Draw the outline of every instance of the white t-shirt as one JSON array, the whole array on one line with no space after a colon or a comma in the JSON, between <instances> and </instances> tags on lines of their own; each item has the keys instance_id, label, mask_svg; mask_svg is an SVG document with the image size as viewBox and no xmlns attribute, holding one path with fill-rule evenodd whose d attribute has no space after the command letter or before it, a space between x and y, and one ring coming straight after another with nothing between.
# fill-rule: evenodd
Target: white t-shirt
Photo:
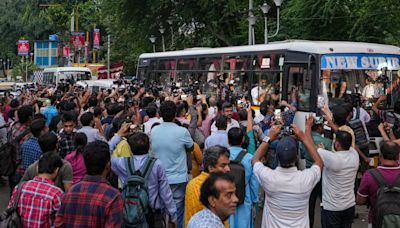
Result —
<instances>
[{"instance_id":1,"label":"white t-shirt","mask_svg":"<svg viewBox=\"0 0 400 228\"><path fill-rule=\"evenodd\" d=\"M252 87L251 94L254 106L255 105L260 105L261 101L260 103L258 100L259 95L260 95L266 92L266 90L259 86L257 86L253 88Z\"/></svg>"},{"instance_id":2,"label":"white t-shirt","mask_svg":"<svg viewBox=\"0 0 400 228\"><path fill-rule=\"evenodd\" d=\"M144 133L148 135L150 135L151 130L151 126L152 127L154 123L161 123L163 122L162 118L152 117L154 118L150 118L147 122L144 123Z\"/></svg>"},{"instance_id":3,"label":"white t-shirt","mask_svg":"<svg viewBox=\"0 0 400 228\"><path fill-rule=\"evenodd\" d=\"M285 227L308 228L309 224L308 207L309 209L309 198L313 188L317 184L321 177L321 171L318 166L314 165L311 168L300 171L296 167L286 168L278 167L274 170L264 166L261 162L257 162L253 168L254 175L255 175L266 193L262 221L262 227L275 228Z\"/></svg>"},{"instance_id":4,"label":"white t-shirt","mask_svg":"<svg viewBox=\"0 0 400 228\"><path fill-rule=\"evenodd\" d=\"M239 122L234 119L231 118L230 123L228 121L227 126L226 132L228 132L231 128L236 127L240 128ZM211 134L217 133L218 129L216 126L216 122L215 120L211 126Z\"/></svg>"},{"instance_id":5,"label":"white t-shirt","mask_svg":"<svg viewBox=\"0 0 400 228\"><path fill-rule=\"evenodd\" d=\"M319 154L324 163L322 178L322 197L323 209L331 211L343 211L355 205L354 184L359 165L359 156L356 150L352 147L347 151L340 151L334 152L323 149L318 149Z\"/></svg>"}]
</instances>

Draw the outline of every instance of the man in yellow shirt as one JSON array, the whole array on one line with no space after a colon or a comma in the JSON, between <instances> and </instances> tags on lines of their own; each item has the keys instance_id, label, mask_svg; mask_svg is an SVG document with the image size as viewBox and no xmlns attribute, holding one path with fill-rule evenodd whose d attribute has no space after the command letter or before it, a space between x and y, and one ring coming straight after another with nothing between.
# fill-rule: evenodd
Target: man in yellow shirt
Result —
<instances>
[{"instance_id":1,"label":"man in yellow shirt","mask_svg":"<svg viewBox=\"0 0 400 228\"><path fill-rule=\"evenodd\" d=\"M200 201L200 189L204 181L206 180L210 173L217 172L221 172L226 173L230 171L229 166L229 151L227 148L220 146L213 146L206 150L203 156L203 161L204 171L200 175L193 179L187 184L185 196L185 213L184 215L185 227L187 227L189 221L192 216L203 209L204 209L204 205ZM225 227L229 227L227 221L225 223Z\"/></svg>"}]
</instances>

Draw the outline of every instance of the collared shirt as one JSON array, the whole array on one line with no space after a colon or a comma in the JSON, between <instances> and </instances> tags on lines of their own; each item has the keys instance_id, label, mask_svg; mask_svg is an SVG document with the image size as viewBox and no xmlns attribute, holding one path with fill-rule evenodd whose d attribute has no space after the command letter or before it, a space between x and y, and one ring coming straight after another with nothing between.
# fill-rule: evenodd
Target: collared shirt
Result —
<instances>
[{"instance_id":1,"label":"collared shirt","mask_svg":"<svg viewBox=\"0 0 400 228\"><path fill-rule=\"evenodd\" d=\"M30 138L22 144L21 149L22 162L24 170L25 170L32 164L39 159L42 153L42 151L40 147L38 142L38 138L37 138L33 136Z\"/></svg>"},{"instance_id":2,"label":"collared shirt","mask_svg":"<svg viewBox=\"0 0 400 228\"><path fill-rule=\"evenodd\" d=\"M130 147L128 143L126 138L123 138L118 144L113 152L113 156L118 157L128 157L132 156L132 152Z\"/></svg>"},{"instance_id":3,"label":"collared shirt","mask_svg":"<svg viewBox=\"0 0 400 228\"><path fill-rule=\"evenodd\" d=\"M71 164L72 169L73 173L73 184L74 184L80 181L86 174L86 169L84 161L84 158L82 153L77 153L76 149L75 151L74 151L66 156L65 159L67 161Z\"/></svg>"},{"instance_id":4,"label":"collared shirt","mask_svg":"<svg viewBox=\"0 0 400 228\"><path fill-rule=\"evenodd\" d=\"M150 136L151 129L153 125L153 124L157 123L161 123L163 122L162 118L152 117L154 118L151 118L147 121L144 123L144 133Z\"/></svg>"},{"instance_id":5,"label":"collared shirt","mask_svg":"<svg viewBox=\"0 0 400 228\"><path fill-rule=\"evenodd\" d=\"M308 212L309 198L313 188L317 184L321 177L321 170L318 166L314 165L311 168L300 171L295 167L287 168L278 167L274 170L273 170L265 166L260 162L255 163L253 168L254 174L258 179L266 194L265 199L262 221L262 227L276 228L285 227L308 228L309 224Z\"/></svg>"},{"instance_id":6,"label":"collared shirt","mask_svg":"<svg viewBox=\"0 0 400 228\"><path fill-rule=\"evenodd\" d=\"M224 147L229 148L230 146L229 147L227 132L224 130L219 130L207 138L206 139L204 145L204 151L213 146L219 145Z\"/></svg>"},{"instance_id":7,"label":"collared shirt","mask_svg":"<svg viewBox=\"0 0 400 228\"><path fill-rule=\"evenodd\" d=\"M243 205L238 205L235 213L229 217L229 221L230 227L246 227L250 228L254 226L253 221L253 217L252 210L253 204L258 202L259 187L259 183L256 177L253 172L253 168L251 162L253 156L249 153L246 153L241 162L244 167L245 171L245 197ZM231 161L236 159L237 157L243 149L239 147L234 146L234 147L229 148L230 154L229 158Z\"/></svg>"},{"instance_id":8,"label":"collared shirt","mask_svg":"<svg viewBox=\"0 0 400 228\"><path fill-rule=\"evenodd\" d=\"M204 209L205 207L200 201L200 189L205 180L208 178L209 174L203 171L200 175L190 181L189 182L186 187L185 198L185 204L184 217L185 225L188 225L189 221L193 215L194 215L198 212Z\"/></svg>"},{"instance_id":9,"label":"collared shirt","mask_svg":"<svg viewBox=\"0 0 400 228\"><path fill-rule=\"evenodd\" d=\"M63 197L63 203L56 217L55 227L94 227L98 228L105 227L110 228L121 227L122 223L123 209L123 200L119 191L111 186L109 184L106 179L100 176L94 176L86 175L82 181L72 186L70 190Z\"/></svg>"},{"instance_id":10,"label":"collared shirt","mask_svg":"<svg viewBox=\"0 0 400 228\"><path fill-rule=\"evenodd\" d=\"M151 148L156 158L161 160L165 168L169 184L176 184L183 183L187 182L188 178L187 159L186 150L193 147L193 141L189 132L186 128L178 126L177 124L170 122L164 122L152 129L151 134Z\"/></svg>"},{"instance_id":11,"label":"collared shirt","mask_svg":"<svg viewBox=\"0 0 400 228\"><path fill-rule=\"evenodd\" d=\"M332 140L327 138L322 137L322 135L317 132L312 131L312 137L315 145L323 144L325 149L330 149L332 146ZM313 164L314 162L305 147L304 144L300 143L300 150L302 158L304 158L306 162L306 168L310 168Z\"/></svg>"},{"instance_id":12,"label":"collared shirt","mask_svg":"<svg viewBox=\"0 0 400 228\"><path fill-rule=\"evenodd\" d=\"M36 228L45 228L50 227L54 224L55 214L60 208L61 204L61 198L64 192L59 188L55 186L53 181L46 179L42 177L37 176L32 180L25 182L22 188L20 198L18 204L18 212L21 218L22 227ZM13 206L17 192L18 186L14 188L11 200L9 201L8 208L10 208Z\"/></svg>"},{"instance_id":13,"label":"collared shirt","mask_svg":"<svg viewBox=\"0 0 400 228\"><path fill-rule=\"evenodd\" d=\"M188 228L224 228L224 224L222 222L220 218L207 208L204 208L204 209L194 215L190 220L188 226Z\"/></svg>"},{"instance_id":14,"label":"collared shirt","mask_svg":"<svg viewBox=\"0 0 400 228\"><path fill-rule=\"evenodd\" d=\"M86 134L87 138L87 143L89 143L98 140L102 141L107 142L107 141L103 135L101 135L98 129L89 126L85 126L78 130L77 129L77 133L82 133Z\"/></svg>"},{"instance_id":15,"label":"collared shirt","mask_svg":"<svg viewBox=\"0 0 400 228\"><path fill-rule=\"evenodd\" d=\"M58 115L58 112L55 106L49 106L45 109L44 113L43 113L46 118L47 122L47 125L50 126L51 122L54 117Z\"/></svg>"},{"instance_id":16,"label":"collared shirt","mask_svg":"<svg viewBox=\"0 0 400 228\"><path fill-rule=\"evenodd\" d=\"M167 210L173 221L176 221L177 216L176 213L176 205L173 200L172 192L169 185L162 162L158 158L155 162L150 174L149 175L148 184L147 182L148 188L149 198L150 204L153 209ZM128 174L127 169L125 162L126 158L122 157L117 157L113 154L111 158L111 167L113 171L119 178L122 186L124 184ZM147 155L135 155L131 157L134 161L134 166L136 170L141 168L144 164L149 156ZM110 153L112 153L113 149L118 142L121 141L121 137L119 135L115 135L109 142L110 148Z\"/></svg>"},{"instance_id":17,"label":"collared shirt","mask_svg":"<svg viewBox=\"0 0 400 228\"><path fill-rule=\"evenodd\" d=\"M359 186L357 194L365 198L368 198L370 203L368 218L368 222L371 224L372 223L372 219L373 211L375 207L377 199L377 193L380 187L376 180L375 179L370 173L371 172L365 172L361 180L360 186ZM400 166L391 167L385 166L378 166L378 170L382 175L387 183L390 184L394 184L394 183L396 179L400 174Z\"/></svg>"},{"instance_id":18,"label":"collared shirt","mask_svg":"<svg viewBox=\"0 0 400 228\"><path fill-rule=\"evenodd\" d=\"M235 127L240 128L239 122L232 118L231 118L227 125L226 134L230 129ZM216 121L214 121L211 127L211 135L216 133L218 130L218 128L216 126Z\"/></svg>"},{"instance_id":19,"label":"collared shirt","mask_svg":"<svg viewBox=\"0 0 400 228\"><path fill-rule=\"evenodd\" d=\"M215 117L215 115L208 115L205 120L202 121L202 126L199 128L200 130L203 134L205 138L209 137L209 136L211 133L211 122Z\"/></svg>"},{"instance_id":20,"label":"collared shirt","mask_svg":"<svg viewBox=\"0 0 400 228\"><path fill-rule=\"evenodd\" d=\"M60 156L63 158L67 155L69 154L76 149L75 141L75 137L76 133L74 132L73 132L70 134L66 134L65 132L61 132L59 135L60 139L59 142L59 146Z\"/></svg>"},{"instance_id":21,"label":"collared shirt","mask_svg":"<svg viewBox=\"0 0 400 228\"><path fill-rule=\"evenodd\" d=\"M324 166L322 174L322 202L324 210L335 211L343 211L355 205L355 201L354 186L357 173L359 166L359 154L352 147L346 151L340 151L334 152L322 149L317 150L324 163Z\"/></svg>"}]
</instances>

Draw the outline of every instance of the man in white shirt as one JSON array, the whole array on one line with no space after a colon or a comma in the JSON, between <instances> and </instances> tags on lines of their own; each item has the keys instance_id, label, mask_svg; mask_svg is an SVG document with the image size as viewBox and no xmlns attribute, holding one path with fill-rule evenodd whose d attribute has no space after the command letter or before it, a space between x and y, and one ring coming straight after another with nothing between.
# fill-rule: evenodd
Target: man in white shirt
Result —
<instances>
[{"instance_id":1,"label":"man in white shirt","mask_svg":"<svg viewBox=\"0 0 400 228\"><path fill-rule=\"evenodd\" d=\"M310 117L307 120L305 135L297 126L292 125L295 136L304 144L315 163L309 168L302 171L298 170L295 164L297 160L297 152L298 154L297 141L291 136L285 136L281 138L276 149L280 166L273 170L263 165L260 161L267 150L270 142L278 138L280 132L281 126L272 126L267 136L263 140L252 160L253 170L254 174L258 179L266 194L262 222L262 227L274 228L285 227L308 228L309 224L308 207L309 203L308 201L313 188L320 180L323 163L312 140L311 133L311 126L314 118Z\"/></svg>"},{"instance_id":2,"label":"man in white shirt","mask_svg":"<svg viewBox=\"0 0 400 228\"><path fill-rule=\"evenodd\" d=\"M355 202L354 185L359 165L359 157L357 151L351 147L352 138L351 134L345 131L338 131L336 134L336 138L333 144L336 152L332 152L324 149L318 149L318 152L324 163L324 167L322 175L322 199L323 209L321 213L322 228L350 228L352 224L355 212Z\"/></svg>"},{"instance_id":3,"label":"man in white shirt","mask_svg":"<svg viewBox=\"0 0 400 228\"><path fill-rule=\"evenodd\" d=\"M231 128L236 127L240 128L239 122L234 119L232 119L233 111L233 107L231 103L227 102L225 102L222 106L222 114L227 117L227 125L226 132L228 132ZM215 120L211 127L211 134L213 134L217 132L218 130Z\"/></svg>"},{"instance_id":4,"label":"man in white shirt","mask_svg":"<svg viewBox=\"0 0 400 228\"><path fill-rule=\"evenodd\" d=\"M157 123L161 123L163 122L162 119L157 116L157 107L154 105L149 105L146 109L146 113L149 118L144 124L144 133L150 136L151 129L153 125L153 124Z\"/></svg>"},{"instance_id":5,"label":"man in white shirt","mask_svg":"<svg viewBox=\"0 0 400 228\"><path fill-rule=\"evenodd\" d=\"M252 88L251 92L252 100L254 105L260 105L260 104L265 98L265 97L267 90L267 82L265 79L261 79L263 80L260 80L260 85L253 88Z\"/></svg>"}]
</instances>

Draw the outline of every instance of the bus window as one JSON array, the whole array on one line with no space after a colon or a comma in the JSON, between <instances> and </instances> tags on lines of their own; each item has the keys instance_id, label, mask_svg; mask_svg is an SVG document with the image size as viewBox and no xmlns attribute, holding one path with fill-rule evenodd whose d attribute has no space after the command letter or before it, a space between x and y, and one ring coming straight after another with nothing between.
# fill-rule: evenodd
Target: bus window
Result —
<instances>
[{"instance_id":1,"label":"bus window","mask_svg":"<svg viewBox=\"0 0 400 228\"><path fill-rule=\"evenodd\" d=\"M52 84L55 85L55 78L56 80L54 73L52 72L44 72L43 75L43 84L46 85Z\"/></svg>"},{"instance_id":2,"label":"bus window","mask_svg":"<svg viewBox=\"0 0 400 228\"><path fill-rule=\"evenodd\" d=\"M235 55L233 56L225 56L224 59L223 72L229 77L228 81L235 86L234 87L234 92L240 96L247 95L244 91L248 91L249 87L250 87L249 82L250 84L249 75L249 69L251 61L251 57L249 56L245 56Z\"/></svg>"},{"instance_id":3,"label":"bus window","mask_svg":"<svg viewBox=\"0 0 400 228\"><path fill-rule=\"evenodd\" d=\"M301 65L299 66L292 66L289 68L288 83L288 92L287 99L289 104L296 106L298 110L305 111L310 111L310 98L312 86L311 80L312 76L312 68L311 72L307 72L307 65Z\"/></svg>"},{"instance_id":4,"label":"bus window","mask_svg":"<svg viewBox=\"0 0 400 228\"><path fill-rule=\"evenodd\" d=\"M221 74L221 57L209 56L211 57L203 57L199 58L198 69L200 71L199 80L199 84L202 85L201 88L203 92L209 96L216 96L218 93L218 89L220 82Z\"/></svg>"}]
</instances>

